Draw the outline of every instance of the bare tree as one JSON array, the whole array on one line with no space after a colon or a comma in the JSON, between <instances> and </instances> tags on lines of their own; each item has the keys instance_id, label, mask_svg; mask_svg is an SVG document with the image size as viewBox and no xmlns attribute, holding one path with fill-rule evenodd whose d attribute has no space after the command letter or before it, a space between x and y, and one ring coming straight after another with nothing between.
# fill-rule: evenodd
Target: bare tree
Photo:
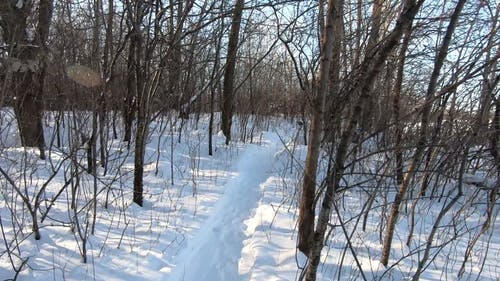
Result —
<instances>
[{"instance_id":1,"label":"bare tree","mask_svg":"<svg viewBox=\"0 0 500 281\"><path fill-rule=\"evenodd\" d=\"M328 90L328 84L333 53L334 39L334 31L335 22L340 20L338 18L343 16L337 12L342 11L339 6L343 5L343 1L339 1L335 2L331 0L328 3L327 19L322 41L322 56L313 107L313 111L310 128L308 149L305 167L298 223L299 227L298 247L304 254L309 255L313 244L315 212L316 179L318 159L319 155L325 98Z\"/></svg>"},{"instance_id":2,"label":"bare tree","mask_svg":"<svg viewBox=\"0 0 500 281\"><path fill-rule=\"evenodd\" d=\"M28 19L34 10L33 1L3 1L0 5L0 26L3 32L3 38L8 46L11 59L10 71L12 71L11 89L13 94L14 104L14 109L18 123L21 144L26 147L38 147L40 151L40 157L45 159L45 142L43 133L42 118L42 98L43 94L46 69L47 51L46 41L48 40L49 30L52 16L53 4L53 0L41 0L38 5L38 21L34 38L30 40L28 26Z\"/></svg>"},{"instance_id":3,"label":"bare tree","mask_svg":"<svg viewBox=\"0 0 500 281\"><path fill-rule=\"evenodd\" d=\"M232 119L234 108L234 86L233 88L235 75L236 59L238 48L239 37L242 14L244 6L244 0L237 0L233 12L232 22L228 42L228 47L225 71L224 75L223 90L222 121L222 130L226 138L226 144L229 144L231 137L231 131Z\"/></svg>"},{"instance_id":4,"label":"bare tree","mask_svg":"<svg viewBox=\"0 0 500 281\"><path fill-rule=\"evenodd\" d=\"M356 81L348 91L355 94L359 97L351 112L347 127L342 133L333 163L328 171L328 176L333 178L327 181L324 198L321 207L317 225L315 230L310 252L308 254L309 259L305 273L305 280L316 280L316 275L317 267L319 263L321 251L323 247L324 237L330 216L333 202L335 197L335 192L339 189L339 185L345 170L345 162L349 146L354 135L355 129L361 117L363 104L370 96L375 79L379 73L384 62L397 44L403 32L412 21L424 1L416 1L408 0L403 3L402 11L398 18L394 28L390 33L378 47L370 51L361 64L359 73L356 73ZM330 8L333 3L329 2L329 13L331 16Z\"/></svg>"},{"instance_id":5,"label":"bare tree","mask_svg":"<svg viewBox=\"0 0 500 281\"><path fill-rule=\"evenodd\" d=\"M220 73L221 53L220 55L221 49L222 41L224 33L224 17L222 17L220 21L220 25L218 29L218 38L216 38L216 43L215 47L214 60L212 71L210 80L211 78L209 109L210 115L208 133L208 151L209 155L213 155L213 138L215 110L215 102L217 94L220 90ZM224 6L222 2L220 9L222 14Z\"/></svg>"},{"instance_id":6,"label":"bare tree","mask_svg":"<svg viewBox=\"0 0 500 281\"><path fill-rule=\"evenodd\" d=\"M404 199L410 182L414 175L419 164L426 145L429 117L436 88L437 80L439 76L442 65L448 53L448 48L460 14L466 0L459 0L452 15L444 38L435 61L433 71L428 85L422 112L421 126L416 150L411 163L398 190L391 208L386 230L381 259L381 263L386 266L387 266L389 258L393 235L401 203Z\"/></svg>"}]
</instances>

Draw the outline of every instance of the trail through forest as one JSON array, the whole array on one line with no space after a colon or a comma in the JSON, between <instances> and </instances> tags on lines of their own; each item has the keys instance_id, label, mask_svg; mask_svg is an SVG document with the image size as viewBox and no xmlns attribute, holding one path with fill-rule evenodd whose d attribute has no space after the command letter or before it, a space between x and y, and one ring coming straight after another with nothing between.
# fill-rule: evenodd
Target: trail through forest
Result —
<instances>
[{"instance_id":1,"label":"trail through forest","mask_svg":"<svg viewBox=\"0 0 500 281\"><path fill-rule=\"evenodd\" d=\"M262 145L253 144L248 146L239 158L237 166L238 176L228 182L226 187L226 191L216 204L213 211L200 228L193 238L188 240L184 248L179 254L176 265L168 279L189 281L193 280L241 280L238 268L238 264L245 240L249 238L245 234L245 229L248 224L248 219L252 220L259 201L262 195L260 187L270 175L270 170L273 165L274 156L277 151L279 139L274 134L266 134Z\"/></svg>"}]
</instances>

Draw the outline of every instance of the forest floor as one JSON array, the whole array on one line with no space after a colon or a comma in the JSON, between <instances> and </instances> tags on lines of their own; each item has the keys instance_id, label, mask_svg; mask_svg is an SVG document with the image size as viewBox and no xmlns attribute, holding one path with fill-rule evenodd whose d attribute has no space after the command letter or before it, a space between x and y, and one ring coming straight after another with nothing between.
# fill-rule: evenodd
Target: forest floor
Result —
<instances>
[{"instance_id":1,"label":"forest floor","mask_svg":"<svg viewBox=\"0 0 500 281\"><path fill-rule=\"evenodd\" d=\"M176 266L168 279L175 280L241 280L239 267L255 267L247 257L241 257L244 253L253 251L251 246L246 247L243 252L244 245L255 233L255 225L260 223L259 214L255 213L262 197L262 189L268 186L270 178L274 155L277 151L278 143L274 140L265 138L263 145L248 145L235 163L237 176L226 183L225 191L215 204L214 208L192 238L188 239L186 245L176 259Z\"/></svg>"},{"instance_id":2,"label":"forest floor","mask_svg":"<svg viewBox=\"0 0 500 281\"><path fill-rule=\"evenodd\" d=\"M26 261L16 280L169 280L173 281L210 280L297 280L306 260L296 249L296 227L299 192L306 146L295 143L301 130L292 122L275 120L256 127L255 134L247 138L247 143L236 142L227 147L221 134L214 136L214 156L207 156L206 119L199 124L188 122L181 137L168 122L154 124L146 154L145 201L143 208L132 203L133 154L127 151L125 143L111 140L110 146L114 161L109 164L107 174L101 169L95 233L91 235L92 209L88 203L92 196L92 177L83 175L77 201L79 222L84 232L83 237L75 229L75 215L68 209L71 192L61 192L41 228L42 239L36 241L30 233L29 217L19 198L9 188L4 187L0 211L3 228L3 242L0 246L0 280L14 278L14 273L5 245L18 244L10 256L16 265ZM365 204L369 197L365 190L344 192L338 207L343 215L332 214L332 224L319 271L318 280L362 280L361 271L368 280L407 280L415 270L424 243L434 218L445 203L430 200L422 202L416 210L415 237L411 247L404 245L409 228L406 210L397 226L392 258L388 270L379 264L380 250L380 229L384 209L375 207L367 217L367 231L361 231L359 226ZM433 258L420 280L455 280L467 244L474 233L472 228L468 237L459 226L460 237L444 244L449 231L441 233L435 242L445 246L432 252ZM500 280L500 229L494 225L480 238L462 279ZM34 185L35 191L48 175L48 163L25 155L35 153L17 148L3 150L2 166L10 165L9 171L14 173L19 162L8 161L25 157L30 165L37 167L31 176L40 182ZM462 220L447 216L443 225L451 220L471 226L479 225L483 217L481 206L471 209ZM42 210L57 193L66 179L61 171L47 187ZM348 249L345 236L350 238L356 256ZM48 156L57 161L63 154L55 152ZM373 206L382 206L385 199L377 198ZM82 263L84 243L86 247L87 263ZM19 224L23 227L22 231L16 228ZM2 177L2 185L7 186ZM393 198L391 192L386 197Z\"/></svg>"}]
</instances>

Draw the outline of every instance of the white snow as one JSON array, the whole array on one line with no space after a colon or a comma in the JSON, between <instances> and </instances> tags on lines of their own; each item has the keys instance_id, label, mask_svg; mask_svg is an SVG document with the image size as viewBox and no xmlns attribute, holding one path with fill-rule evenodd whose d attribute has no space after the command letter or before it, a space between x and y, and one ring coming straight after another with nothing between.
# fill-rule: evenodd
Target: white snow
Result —
<instances>
[{"instance_id":1,"label":"white snow","mask_svg":"<svg viewBox=\"0 0 500 281\"><path fill-rule=\"evenodd\" d=\"M269 141L264 147L256 145L249 145L238 161L237 168L238 176L227 183L225 192L215 205L214 209L201 228L194 237L188 240L185 247L177 259L176 265L171 275L168 276L168 280L180 280L188 281L203 280L239 280L238 262L245 237L245 229L244 220L250 216L252 211L256 206L261 195L260 186L267 179L274 160L273 156L276 151L276 143Z\"/></svg>"},{"instance_id":2,"label":"white snow","mask_svg":"<svg viewBox=\"0 0 500 281\"><path fill-rule=\"evenodd\" d=\"M297 280L306 259L296 249L296 226L303 164L307 148L293 142L299 135L293 121L273 119L256 127L254 135L246 138L253 143L235 142L227 147L221 134L214 135L214 156L207 156L207 118L203 117L198 125L192 119L185 125L180 142L175 121L152 124L151 138L146 150L145 201L144 208L132 203L133 156L120 141L109 139L113 159L106 176L100 174L97 221L95 235L88 234L88 263L82 263L81 251L82 241L71 227L72 213L68 210L70 191L63 192L53 206L41 230L42 240L36 241L31 234L30 221L21 202L1 176L2 192L0 211L5 237L0 244L0 280L13 278L14 274L4 243L19 244L12 256L15 264L20 265L22 260L28 259L16 280L111 280L226 281ZM346 247L346 238L339 224L341 219L350 237L363 271L369 280L407 280L414 272L429 230L444 201L422 200L416 208L416 225L411 246L404 244L409 231L409 211L403 207L397 227L389 269L385 268L378 263L381 249L380 226L386 206L382 194L376 198L367 221L367 231L361 231L364 207L370 195L361 188L346 191L339 199L340 218L335 212L331 217L332 230L324 250L317 280L361 280L361 275L352 255ZM478 203L487 192L470 187L467 191L477 197L466 195L441 223L442 227L434 243L447 245L430 253L433 258L420 280L455 280L468 242L479 230L484 218L484 205ZM22 171L21 156L35 169L28 191L35 192L48 176L50 163L38 160L35 150L25 150L13 145L19 141L13 121L10 127L5 127L0 139L2 145L0 165L14 175L16 171ZM475 279L482 270L480 280L500 280L500 230L495 225L479 239L462 279ZM92 177L83 173L78 205L80 222L91 219L88 206L83 204L91 197ZM45 196L51 200L66 181L62 172L48 185ZM486 176L471 176L470 184L487 181ZM64 154L55 152L50 155L54 162L64 160ZM352 183L365 181L362 176L350 176L345 179ZM46 123L49 136L55 125L50 115ZM8 112L1 112L2 122L14 116ZM90 120L87 113L79 113L82 120ZM80 134L92 128L88 125L82 126ZM107 192L110 206L103 208ZM390 201L394 193L389 192L386 196ZM239 123L235 119L234 127L238 129ZM46 210L46 201L40 209Z\"/></svg>"}]
</instances>

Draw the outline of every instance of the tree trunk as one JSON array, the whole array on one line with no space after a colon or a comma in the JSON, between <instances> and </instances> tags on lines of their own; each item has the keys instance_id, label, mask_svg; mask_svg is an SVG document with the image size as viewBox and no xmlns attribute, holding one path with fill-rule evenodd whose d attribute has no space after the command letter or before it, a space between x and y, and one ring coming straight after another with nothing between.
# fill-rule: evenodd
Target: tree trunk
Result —
<instances>
[{"instance_id":1,"label":"tree trunk","mask_svg":"<svg viewBox=\"0 0 500 281\"><path fill-rule=\"evenodd\" d=\"M43 107L42 102L43 91L46 68L46 45L53 9L53 0L39 0L38 23L34 39L30 41L27 32L27 20L33 8L31 1L22 1L22 5L17 5L19 1L3 1L0 5L0 26L2 29L3 38L9 49L9 53L11 57L20 63L20 66L13 70L11 87L15 101L13 105L18 124L21 145L25 147L38 147L40 151L40 158L45 159L45 142L43 133L42 116Z\"/></svg>"},{"instance_id":2,"label":"tree trunk","mask_svg":"<svg viewBox=\"0 0 500 281\"><path fill-rule=\"evenodd\" d=\"M137 129L135 141L134 162L134 181L133 202L137 204L142 207L143 205L143 185L144 163L144 159L146 143L146 138L148 133L148 129L146 117L142 105L138 105Z\"/></svg>"},{"instance_id":3,"label":"tree trunk","mask_svg":"<svg viewBox=\"0 0 500 281\"><path fill-rule=\"evenodd\" d=\"M101 137L99 138L102 144L101 132L102 124L99 124L100 115L99 112L99 103L103 88L99 87L98 94L92 90L92 95L95 101L96 95L98 95L97 102L93 104L92 133L90 140L91 153L89 165L89 169L93 177L93 190L92 211L91 234L95 234L95 226L97 215L97 197L98 193L97 172L97 140L98 132ZM102 0L94 0L94 22L93 31L92 54L92 61L93 69L99 73L101 68L100 63L100 57L101 53L100 44L100 36L101 14ZM104 149L101 146L100 149Z\"/></svg>"},{"instance_id":4,"label":"tree trunk","mask_svg":"<svg viewBox=\"0 0 500 281\"><path fill-rule=\"evenodd\" d=\"M232 119L234 108L234 76L236 63L236 59L238 48L239 36L242 13L244 6L244 0L237 0L233 13L233 18L229 36L227 58L226 66L224 75L223 92L222 123L222 131L226 138L226 145L228 145L231 139L231 131Z\"/></svg>"},{"instance_id":5,"label":"tree trunk","mask_svg":"<svg viewBox=\"0 0 500 281\"><path fill-rule=\"evenodd\" d=\"M170 16L169 43L170 45L167 59L168 63L168 82L167 89L168 99L174 99L177 101L172 105L178 110L178 114L182 115L182 101L181 101L183 94L180 90L181 74L182 61L181 52L181 33L177 31L182 25L181 12L182 14L182 1L177 2L170 0ZM177 6L177 14L176 16L175 9L176 4ZM177 22L173 21L177 17Z\"/></svg>"},{"instance_id":6,"label":"tree trunk","mask_svg":"<svg viewBox=\"0 0 500 281\"><path fill-rule=\"evenodd\" d=\"M424 105L422 111L421 126L415 154L407 172L395 196L391 209L387 224L385 237L384 239L381 259L381 263L385 266L387 266L390 254L391 246L400 206L404 199L409 185L416 172L425 148L427 136L429 118L435 91L441 68L448 53L448 48L458 20L461 11L466 0L459 0L452 15L444 38L435 61L432 74L431 75L426 93Z\"/></svg>"},{"instance_id":7,"label":"tree trunk","mask_svg":"<svg viewBox=\"0 0 500 281\"><path fill-rule=\"evenodd\" d=\"M127 142L129 149L132 136L132 129L135 111L137 91L135 84L137 79L135 69L135 55L137 46L139 42L138 36L139 30L137 29L137 25L133 23L130 39L129 51L127 61L127 92L125 97L123 101L123 113L124 131L124 136L123 141Z\"/></svg>"},{"instance_id":8,"label":"tree trunk","mask_svg":"<svg viewBox=\"0 0 500 281\"><path fill-rule=\"evenodd\" d=\"M333 33L333 50L330 72L329 97L326 101L325 109L328 115L324 117L324 131L325 129L324 138L326 142L334 142L339 130L341 126L341 118L330 118L336 116L343 110L345 103L340 102L340 89L341 59L341 54L344 50L342 48L342 43L344 32L343 27L344 23L343 18L343 5L337 3L337 14L342 16L335 17L333 25L334 30Z\"/></svg>"},{"instance_id":9,"label":"tree trunk","mask_svg":"<svg viewBox=\"0 0 500 281\"><path fill-rule=\"evenodd\" d=\"M15 96L14 110L18 124L19 132L22 146L27 147L38 147L40 151L40 156L43 160L45 157L45 142L43 133L42 116L42 104L41 87L44 86L40 84L42 77L38 81L35 73L28 70L25 72L17 72L13 74L12 84L13 92ZM22 55L23 59L29 60L34 59L36 55L30 56ZM25 54L32 51L21 51Z\"/></svg>"},{"instance_id":10,"label":"tree trunk","mask_svg":"<svg viewBox=\"0 0 500 281\"><path fill-rule=\"evenodd\" d=\"M142 52L141 44L139 43L136 49L135 65L136 75L136 92L137 94L136 98L137 102L137 128L135 141L134 162L134 181L133 202L142 207L143 205L143 184L144 162L145 147L148 130L148 126L146 110L146 96L145 89L143 89L142 78L142 72L140 68L140 55Z\"/></svg>"},{"instance_id":11,"label":"tree trunk","mask_svg":"<svg viewBox=\"0 0 500 281\"><path fill-rule=\"evenodd\" d=\"M402 137L403 130L400 118L401 118L401 96L404 73L404 67L406 59L406 54L409 44L411 38L412 26L410 23L407 28L404 32L404 36L402 45L399 53L398 60L396 79L393 92L394 92L393 103L393 116L395 127L395 148L394 152L396 164L396 181L398 185L402 184L404 176L403 171Z\"/></svg>"},{"instance_id":12,"label":"tree trunk","mask_svg":"<svg viewBox=\"0 0 500 281\"><path fill-rule=\"evenodd\" d=\"M124 134L123 141L127 143L129 148L130 144L132 135L132 129L134 117L135 109L135 101L134 97L136 96L135 91L135 83L134 62L133 64L136 45L136 40L133 38L131 38L128 57L127 62L127 92L125 97L123 101L123 108L122 112L123 114L124 130Z\"/></svg>"},{"instance_id":13,"label":"tree trunk","mask_svg":"<svg viewBox=\"0 0 500 281\"><path fill-rule=\"evenodd\" d=\"M222 44L223 31L224 25L224 18L222 18L216 47L214 57L214 65L212 71L211 77L210 96L210 106L209 104L210 109L209 130L208 135L209 133L209 155L212 156L213 154L213 134L214 122L215 98L218 90L220 90L220 77L219 73L220 63L220 52ZM220 7L223 9L223 6Z\"/></svg>"},{"instance_id":14,"label":"tree trunk","mask_svg":"<svg viewBox=\"0 0 500 281\"><path fill-rule=\"evenodd\" d=\"M328 173L327 185L318 220L318 224L314 233L312 245L311 249L308 255L309 259L306 270L305 280L315 280L318 267L321 255L321 250L324 244L325 234L330 216L335 193L339 186L345 169L344 164L348 151L349 144L350 144L362 113L362 106L371 93L374 82L388 56L396 46L403 32L411 22L422 4L423 0L419 1L417 4L415 0L407 0L399 17L394 29L378 47L371 52L371 55L366 57L361 65L360 70L356 79L355 87L348 91L359 96L358 100L352 111L348 125L342 134L335 158L335 162L332 168ZM328 3L333 6L333 0ZM341 4L341 0L338 0Z\"/></svg>"},{"instance_id":15,"label":"tree trunk","mask_svg":"<svg viewBox=\"0 0 500 281\"><path fill-rule=\"evenodd\" d=\"M359 135L357 136L355 141L357 145L356 153L361 152L362 148L362 142L365 133L370 133L370 132L374 125L373 116L375 111L374 109L375 97L371 94L364 102L362 106L362 114L360 123L359 127ZM367 44L366 49L368 53L375 48L379 40L380 36L380 32L382 19L382 15L383 7L382 8L383 0L375 0L373 3L372 12L370 22L371 27Z\"/></svg>"},{"instance_id":16,"label":"tree trunk","mask_svg":"<svg viewBox=\"0 0 500 281\"><path fill-rule=\"evenodd\" d=\"M108 14L105 35L105 42L103 50L103 65L102 70L104 81L103 85L104 85L98 100L99 133L100 143L100 164L104 169L103 174L107 174L107 150L106 145L108 137L107 123L108 119L107 106L107 94L111 87L109 87L113 74L113 67L111 61L111 55L113 48L113 28L114 6L114 0L108 0ZM99 16L104 20L104 15ZM99 7L102 7L102 3L100 3Z\"/></svg>"},{"instance_id":17,"label":"tree trunk","mask_svg":"<svg viewBox=\"0 0 500 281\"><path fill-rule=\"evenodd\" d=\"M134 166L134 171L133 202L143 207L143 185L144 159L146 140L148 132L147 98L146 97L147 93L144 84L145 75L144 75L142 55L143 55L143 38L140 24L143 20L143 4L137 1L129 13L132 18L132 28L131 49L129 55L129 78L134 78L129 82L128 86L133 87L128 89L129 93L134 93L135 108L137 115L137 129L135 137Z\"/></svg>"},{"instance_id":18,"label":"tree trunk","mask_svg":"<svg viewBox=\"0 0 500 281\"><path fill-rule=\"evenodd\" d=\"M340 3L342 5L342 1L329 0L326 24L322 40L322 46L320 72L318 78L315 96L313 102L313 110L310 127L308 148L305 165L298 221L298 249L310 258L311 248L313 244L314 236L315 207L316 185L317 169L320 146L323 116L325 105L325 99L328 89L328 83L330 80L330 68L332 64L332 60L334 41L334 24L339 14L337 13L338 9L336 5Z\"/></svg>"}]
</instances>

